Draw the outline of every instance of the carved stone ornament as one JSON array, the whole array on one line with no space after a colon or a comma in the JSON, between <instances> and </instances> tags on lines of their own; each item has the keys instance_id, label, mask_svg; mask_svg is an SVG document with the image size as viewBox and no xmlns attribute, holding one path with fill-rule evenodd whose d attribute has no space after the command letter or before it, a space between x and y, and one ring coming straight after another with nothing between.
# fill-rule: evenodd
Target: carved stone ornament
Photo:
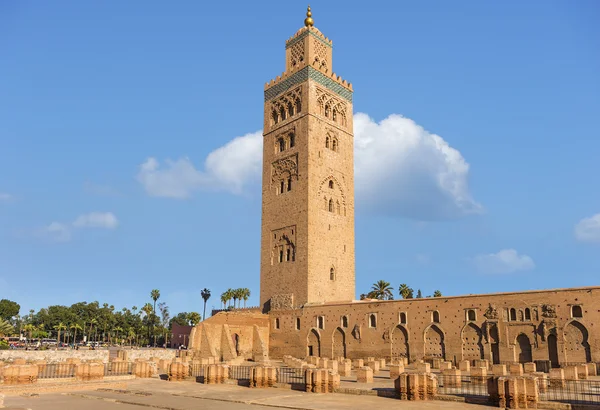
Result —
<instances>
[{"instance_id":1,"label":"carved stone ornament","mask_svg":"<svg viewBox=\"0 0 600 410\"><path fill-rule=\"evenodd\" d=\"M554 305L553 305L546 304L542 305L542 317L549 318L555 318L557 317L556 310Z\"/></svg>"},{"instance_id":2,"label":"carved stone ornament","mask_svg":"<svg viewBox=\"0 0 600 410\"><path fill-rule=\"evenodd\" d=\"M387 330L385 330L383 334L383 339L385 342L389 342L390 340L390 333L389 329Z\"/></svg>"},{"instance_id":3,"label":"carved stone ornament","mask_svg":"<svg viewBox=\"0 0 600 410\"><path fill-rule=\"evenodd\" d=\"M293 309L293 294L281 294L277 295L273 295L271 299L271 310L286 310Z\"/></svg>"},{"instance_id":4,"label":"carved stone ornament","mask_svg":"<svg viewBox=\"0 0 600 410\"><path fill-rule=\"evenodd\" d=\"M281 179L283 175L293 176L297 177L298 173L297 161L296 156L291 156L277 161L272 164L272 182L276 182Z\"/></svg>"},{"instance_id":5,"label":"carved stone ornament","mask_svg":"<svg viewBox=\"0 0 600 410\"><path fill-rule=\"evenodd\" d=\"M487 309L484 314L484 315L487 319L491 319L493 320L498 319L498 312L496 307L494 304L490 303Z\"/></svg>"},{"instance_id":6,"label":"carved stone ornament","mask_svg":"<svg viewBox=\"0 0 600 410\"><path fill-rule=\"evenodd\" d=\"M356 340L360 342L361 338L361 330L359 325L357 323L352 330L352 335Z\"/></svg>"}]
</instances>

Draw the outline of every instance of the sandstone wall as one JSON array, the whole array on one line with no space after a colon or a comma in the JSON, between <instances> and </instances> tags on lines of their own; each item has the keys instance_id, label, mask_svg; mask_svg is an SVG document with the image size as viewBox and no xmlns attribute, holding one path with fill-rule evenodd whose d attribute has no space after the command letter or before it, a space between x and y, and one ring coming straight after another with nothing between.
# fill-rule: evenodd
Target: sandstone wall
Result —
<instances>
[{"instance_id":1,"label":"sandstone wall","mask_svg":"<svg viewBox=\"0 0 600 410\"><path fill-rule=\"evenodd\" d=\"M11 361L17 358L22 358L29 361L43 360L49 363L57 363L66 361L67 359L74 358L82 360L101 360L104 362L108 362L109 358L109 350L72 350L40 350L36 351L30 350L0 350L0 361Z\"/></svg>"},{"instance_id":2,"label":"sandstone wall","mask_svg":"<svg viewBox=\"0 0 600 410\"><path fill-rule=\"evenodd\" d=\"M127 356L128 361L134 361L137 359L141 359L148 360L153 357L166 360L171 360L175 358L177 354L177 350L171 349L135 349L131 350L125 349Z\"/></svg>"},{"instance_id":3,"label":"sandstone wall","mask_svg":"<svg viewBox=\"0 0 600 410\"><path fill-rule=\"evenodd\" d=\"M496 362L550 360L562 363L591 361L600 362L600 337L597 325L600 321L600 287L466 296L414 299L391 301L356 301L352 303L333 303L318 305L308 305L301 309L271 312L270 354L271 358L280 358L285 354L300 357L307 357L309 346L313 346L313 355L356 358L372 356L391 358L407 356L413 361L424 358L442 357L448 360L472 360L483 358ZM581 308L582 318L574 318L578 308ZM319 317L323 318L323 327L318 326ZM407 323L401 323L403 313ZM273 325L278 319L279 329ZM297 330L297 319L301 324Z\"/></svg>"}]
</instances>

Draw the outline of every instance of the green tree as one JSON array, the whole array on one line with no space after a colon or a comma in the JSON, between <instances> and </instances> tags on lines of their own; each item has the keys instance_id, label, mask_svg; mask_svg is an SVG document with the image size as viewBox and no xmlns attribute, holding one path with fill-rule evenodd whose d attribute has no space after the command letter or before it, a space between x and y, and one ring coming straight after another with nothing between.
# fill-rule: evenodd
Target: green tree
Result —
<instances>
[{"instance_id":1,"label":"green tree","mask_svg":"<svg viewBox=\"0 0 600 410\"><path fill-rule=\"evenodd\" d=\"M60 342L60 335L62 330L66 330L67 328L67 326L63 323L61 322L59 323L53 327L56 331L57 329L57 341ZM63 343L64 341L64 334L63 336Z\"/></svg>"},{"instance_id":2,"label":"green tree","mask_svg":"<svg viewBox=\"0 0 600 410\"><path fill-rule=\"evenodd\" d=\"M388 281L380 280L375 283L372 286L371 292L369 292L368 297L370 297L381 300L393 300L393 296L391 284Z\"/></svg>"},{"instance_id":3,"label":"green tree","mask_svg":"<svg viewBox=\"0 0 600 410\"><path fill-rule=\"evenodd\" d=\"M197 312L190 312L188 315L189 323L191 326L195 326L200 322L201 318L200 314Z\"/></svg>"},{"instance_id":4,"label":"green tree","mask_svg":"<svg viewBox=\"0 0 600 410\"><path fill-rule=\"evenodd\" d=\"M244 302L244 308L246 308L246 303L249 298L251 295L251 291L247 288L243 288L242 291L242 298Z\"/></svg>"},{"instance_id":5,"label":"green tree","mask_svg":"<svg viewBox=\"0 0 600 410\"><path fill-rule=\"evenodd\" d=\"M409 287L405 284L401 284L399 288L399 292L400 296L404 299L408 299L413 298L413 289Z\"/></svg>"},{"instance_id":6,"label":"green tree","mask_svg":"<svg viewBox=\"0 0 600 410\"><path fill-rule=\"evenodd\" d=\"M442 295L441 291L437 290L435 290L433 294L433 297L441 297Z\"/></svg>"},{"instance_id":7,"label":"green tree","mask_svg":"<svg viewBox=\"0 0 600 410\"><path fill-rule=\"evenodd\" d=\"M156 313L156 305L157 301L160 297L160 291L157 289L153 289L151 292L151 297L154 303L153 308L153 316L154 316L151 321L152 321L152 332L155 333L155 326L157 321L158 323L158 317ZM154 333L154 345L156 345L156 336Z\"/></svg>"},{"instance_id":8,"label":"green tree","mask_svg":"<svg viewBox=\"0 0 600 410\"><path fill-rule=\"evenodd\" d=\"M76 344L77 342L77 332L78 330L82 330L82 326L81 325L77 323L73 323L69 328L72 330L74 330L73 344Z\"/></svg>"},{"instance_id":9,"label":"green tree","mask_svg":"<svg viewBox=\"0 0 600 410\"><path fill-rule=\"evenodd\" d=\"M206 305L211 295L211 291L209 289L205 288L201 290L201 296L204 302L203 313L203 318L206 318Z\"/></svg>"},{"instance_id":10,"label":"green tree","mask_svg":"<svg viewBox=\"0 0 600 410\"><path fill-rule=\"evenodd\" d=\"M422 293L420 289L418 289L416 298L422 298Z\"/></svg>"},{"instance_id":11,"label":"green tree","mask_svg":"<svg viewBox=\"0 0 600 410\"><path fill-rule=\"evenodd\" d=\"M6 320L2 318L0 318L0 337L3 336L11 336L14 330L13 326Z\"/></svg>"},{"instance_id":12,"label":"green tree","mask_svg":"<svg viewBox=\"0 0 600 410\"><path fill-rule=\"evenodd\" d=\"M13 301L6 299L2 299L0 302L0 319L3 319L7 321L11 321L15 316L19 315L20 308L19 304Z\"/></svg>"}]
</instances>

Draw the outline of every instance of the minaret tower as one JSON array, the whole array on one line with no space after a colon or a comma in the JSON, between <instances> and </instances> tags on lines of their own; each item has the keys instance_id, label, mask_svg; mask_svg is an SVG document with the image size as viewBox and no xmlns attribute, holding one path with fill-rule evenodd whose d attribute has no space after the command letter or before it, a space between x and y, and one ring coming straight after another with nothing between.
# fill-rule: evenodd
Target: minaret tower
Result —
<instances>
[{"instance_id":1,"label":"minaret tower","mask_svg":"<svg viewBox=\"0 0 600 410\"><path fill-rule=\"evenodd\" d=\"M294 308L313 303L354 300L355 296L354 200L352 86L332 72L332 42L315 27L309 5L304 26L286 42L286 67L284 73L265 85L264 98L264 133L262 193L261 264L260 301L264 311Z\"/></svg>"}]
</instances>

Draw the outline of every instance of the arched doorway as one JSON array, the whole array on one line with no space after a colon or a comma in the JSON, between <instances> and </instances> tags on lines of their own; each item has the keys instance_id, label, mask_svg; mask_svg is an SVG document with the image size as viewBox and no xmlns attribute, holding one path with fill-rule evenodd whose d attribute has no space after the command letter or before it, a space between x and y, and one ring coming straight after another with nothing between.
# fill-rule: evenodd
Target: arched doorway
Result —
<instances>
[{"instance_id":1,"label":"arched doorway","mask_svg":"<svg viewBox=\"0 0 600 410\"><path fill-rule=\"evenodd\" d=\"M425 353L424 351L425 358L433 358L433 357L445 359L445 352L444 335L440 328L435 325L431 325L426 331L425 336Z\"/></svg>"},{"instance_id":2,"label":"arched doorway","mask_svg":"<svg viewBox=\"0 0 600 410\"><path fill-rule=\"evenodd\" d=\"M307 351L307 355L310 356L315 356L320 357L321 353L320 342L320 337L316 330L312 329L309 334L308 336Z\"/></svg>"},{"instance_id":3,"label":"arched doorway","mask_svg":"<svg viewBox=\"0 0 600 410\"><path fill-rule=\"evenodd\" d=\"M462 336L462 360L478 360L484 358L484 354L482 340L482 333L480 329L474 323L470 323L463 329Z\"/></svg>"},{"instance_id":4,"label":"arched doorway","mask_svg":"<svg viewBox=\"0 0 600 410\"><path fill-rule=\"evenodd\" d=\"M551 367L554 368L558 368L559 366L558 350L557 339L556 335L552 334L550 334L547 339L549 356L549 359L551 363Z\"/></svg>"},{"instance_id":5,"label":"arched doorway","mask_svg":"<svg viewBox=\"0 0 600 410\"><path fill-rule=\"evenodd\" d=\"M498 328L496 324L492 324L489 329L489 340L491 345L492 361L493 364L500 364L499 343L499 339Z\"/></svg>"},{"instance_id":6,"label":"arched doorway","mask_svg":"<svg viewBox=\"0 0 600 410\"><path fill-rule=\"evenodd\" d=\"M398 325L392 330L391 339L391 356L392 360L397 360L404 357L409 358L410 356L409 352L408 333L406 329L402 326Z\"/></svg>"},{"instance_id":7,"label":"arched doorway","mask_svg":"<svg viewBox=\"0 0 600 410\"><path fill-rule=\"evenodd\" d=\"M343 331L338 327L333 334L333 346L332 350L333 354L333 359L336 359L340 357L345 358L346 356L346 348L345 335Z\"/></svg>"},{"instance_id":8,"label":"arched doorway","mask_svg":"<svg viewBox=\"0 0 600 410\"><path fill-rule=\"evenodd\" d=\"M239 356L239 335L235 333L232 336L232 341L235 349L236 355L237 356Z\"/></svg>"},{"instance_id":9,"label":"arched doorway","mask_svg":"<svg viewBox=\"0 0 600 410\"><path fill-rule=\"evenodd\" d=\"M532 362L532 353L531 344L529 339L527 335L522 333L518 335L516 340L518 357L518 363L527 363Z\"/></svg>"},{"instance_id":10,"label":"arched doorway","mask_svg":"<svg viewBox=\"0 0 600 410\"><path fill-rule=\"evenodd\" d=\"M567 362L578 363L584 363L591 362L591 355L590 346L588 340L588 332L584 325L576 321L572 321L565 327L565 347Z\"/></svg>"}]
</instances>

